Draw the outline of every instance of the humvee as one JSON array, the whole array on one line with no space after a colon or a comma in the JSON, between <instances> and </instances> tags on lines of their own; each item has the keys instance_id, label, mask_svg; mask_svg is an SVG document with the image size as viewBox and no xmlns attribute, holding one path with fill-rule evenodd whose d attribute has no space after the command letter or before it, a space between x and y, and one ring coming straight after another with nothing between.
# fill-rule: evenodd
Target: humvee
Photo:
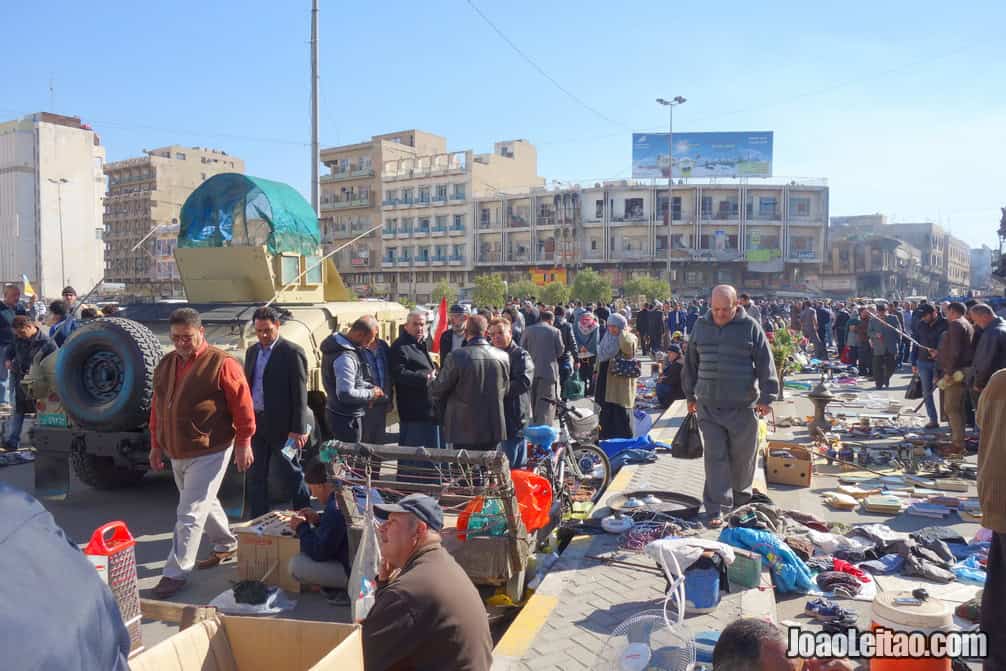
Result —
<instances>
[{"instance_id":1,"label":"humvee","mask_svg":"<svg viewBox=\"0 0 1006 671\"><path fill-rule=\"evenodd\" d=\"M282 315L281 336L301 345L308 357L308 403L314 416L311 445L329 438L324 418L325 392L322 384L320 343L335 330L343 330L364 314L378 319L383 339L394 340L408 310L393 302L353 300L330 258L321 261L319 223L309 204L289 185L227 172L210 178L194 191L183 205L174 256L187 298L185 305L200 311L208 342L231 353L243 364L246 349L256 342L251 316L256 308L270 302ZM28 437L36 450L36 491L42 496L65 496L69 489L69 467L84 484L97 488L114 488L139 482L149 468L149 417L154 369L163 354L172 348L167 320L179 302L124 304L116 316L87 322L72 334L58 352L36 363L24 384L36 402L37 416Z\"/></svg>"}]
</instances>

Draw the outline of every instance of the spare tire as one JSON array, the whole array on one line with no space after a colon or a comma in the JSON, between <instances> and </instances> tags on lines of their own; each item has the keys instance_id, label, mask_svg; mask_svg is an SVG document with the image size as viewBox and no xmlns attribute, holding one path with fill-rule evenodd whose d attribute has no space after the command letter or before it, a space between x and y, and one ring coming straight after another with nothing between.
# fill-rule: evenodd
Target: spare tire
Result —
<instances>
[{"instance_id":1,"label":"spare tire","mask_svg":"<svg viewBox=\"0 0 1006 671\"><path fill-rule=\"evenodd\" d=\"M56 365L56 390L66 414L80 427L100 431L122 431L138 429L148 422L151 404L154 371L162 355L162 348L156 336L142 324L123 318L102 318L86 324L72 333L59 350Z\"/></svg>"}]
</instances>

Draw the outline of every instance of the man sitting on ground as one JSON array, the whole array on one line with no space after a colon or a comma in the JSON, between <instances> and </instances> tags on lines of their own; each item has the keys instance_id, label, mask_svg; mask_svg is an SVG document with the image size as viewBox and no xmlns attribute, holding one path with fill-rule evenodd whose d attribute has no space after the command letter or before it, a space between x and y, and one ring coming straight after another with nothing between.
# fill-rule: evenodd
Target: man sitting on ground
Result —
<instances>
[{"instance_id":1,"label":"man sitting on ground","mask_svg":"<svg viewBox=\"0 0 1006 671\"><path fill-rule=\"evenodd\" d=\"M392 504L375 504L375 514L382 521L378 534L382 559L374 605L362 626L366 671L384 671L390 669L449 669L453 671L489 671L492 665L492 641L485 609L478 592L464 571L442 546L439 532L443 527L443 511L434 499L423 494L411 494Z\"/></svg>"},{"instance_id":2,"label":"man sitting on ground","mask_svg":"<svg viewBox=\"0 0 1006 671\"><path fill-rule=\"evenodd\" d=\"M801 668L805 671L852 671L857 666L846 659L809 659L800 667L800 659L787 657L787 642L782 630L770 622L755 618L743 618L734 621L723 630L714 648L713 655L713 671L790 671Z\"/></svg>"},{"instance_id":3,"label":"man sitting on ground","mask_svg":"<svg viewBox=\"0 0 1006 671\"><path fill-rule=\"evenodd\" d=\"M325 505L324 513L319 513L310 507L299 510L288 522L300 540L300 553L290 559L288 570L295 579L304 584L316 584L328 590L337 590L338 596L342 596L347 585L350 572L347 527L344 517L338 507L335 496L335 488L328 480L324 463L317 461L311 464L305 474L305 479L312 496Z\"/></svg>"},{"instance_id":4,"label":"man sitting on ground","mask_svg":"<svg viewBox=\"0 0 1006 671\"><path fill-rule=\"evenodd\" d=\"M662 369L656 385L656 394L661 407L667 408L676 400L685 399L685 394L683 390L681 377L683 366L681 360L682 353L681 348L678 344L671 344L668 348Z\"/></svg>"}]
</instances>

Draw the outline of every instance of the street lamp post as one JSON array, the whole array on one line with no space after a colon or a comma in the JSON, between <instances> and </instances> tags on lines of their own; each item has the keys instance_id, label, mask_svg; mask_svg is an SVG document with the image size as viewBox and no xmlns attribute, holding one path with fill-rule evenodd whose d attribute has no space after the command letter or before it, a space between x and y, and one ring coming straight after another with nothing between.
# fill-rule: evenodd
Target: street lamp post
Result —
<instances>
[{"instance_id":1,"label":"street lamp post","mask_svg":"<svg viewBox=\"0 0 1006 671\"><path fill-rule=\"evenodd\" d=\"M61 196L61 186L69 182L66 178L53 179L55 178L48 178L49 182L57 185L58 207L58 223L60 250L61 281L60 286L66 286L65 265L65 255L63 231Z\"/></svg>"},{"instance_id":2,"label":"street lamp post","mask_svg":"<svg viewBox=\"0 0 1006 671\"><path fill-rule=\"evenodd\" d=\"M667 197L668 201L667 206L667 240L665 252L666 256L666 272L668 284L671 285L671 257L670 257L672 234L672 196L673 174L672 142L673 128L673 108L686 102L686 98L681 96L677 96L670 100L662 98L657 98L656 102L661 105L667 107L669 115L668 136L668 192Z\"/></svg>"}]
</instances>

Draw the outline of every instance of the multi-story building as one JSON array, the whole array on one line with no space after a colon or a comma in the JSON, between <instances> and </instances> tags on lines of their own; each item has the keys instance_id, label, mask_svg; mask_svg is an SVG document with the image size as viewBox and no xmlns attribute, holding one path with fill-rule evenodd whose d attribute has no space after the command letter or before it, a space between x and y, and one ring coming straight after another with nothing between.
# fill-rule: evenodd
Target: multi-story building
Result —
<instances>
[{"instance_id":1,"label":"multi-story building","mask_svg":"<svg viewBox=\"0 0 1006 671\"><path fill-rule=\"evenodd\" d=\"M1001 292L1003 281L992 274L998 257L998 252L983 244L981 248L972 248L970 254L971 285L983 295L989 295Z\"/></svg>"},{"instance_id":2,"label":"multi-story building","mask_svg":"<svg viewBox=\"0 0 1006 671\"><path fill-rule=\"evenodd\" d=\"M600 183L590 187L494 197L478 200L477 265L482 269L520 275L540 271L542 266L592 267L609 276L616 288L632 277L650 276L667 277L666 269L670 258L670 284L678 295L703 295L715 284L728 283L757 294L812 290L818 283L828 219L828 188L822 183L797 183L773 184L771 179L753 183L704 183L700 181L674 185L669 199L667 187L628 181Z\"/></svg>"},{"instance_id":3,"label":"multi-story building","mask_svg":"<svg viewBox=\"0 0 1006 671\"><path fill-rule=\"evenodd\" d=\"M79 118L47 113L36 113L0 125L0 241L0 281L20 283L25 276L41 296L49 299L58 298L64 285L72 284L78 292L88 291L102 278L104 266L103 226L101 216L104 179L102 170L106 154L98 135Z\"/></svg>"},{"instance_id":4,"label":"multi-story building","mask_svg":"<svg viewBox=\"0 0 1006 671\"><path fill-rule=\"evenodd\" d=\"M895 223L887 227L888 234L913 245L921 251L923 272L928 276L928 286L923 287L925 293L932 296L955 295L965 295L970 287L970 248L966 243L944 231L939 225L928 222L922 223Z\"/></svg>"},{"instance_id":5,"label":"multi-story building","mask_svg":"<svg viewBox=\"0 0 1006 671\"><path fill-rule=\"evenodd\" d=\"M919 294L928 277L922 270L922 253L916 247L892 237L878 236L861 237L860 236L840 237L829 242L828 253L821 274L821 288L824 293L837 297L863 296L885 298L903 298Z\"/></svg>"},{"instance_id":6,"label":"multi-story building","mask_svg":"<svg viewBox=\"0 0 1006 671\"><path fill-rule=\"evenodd\" d=\"M381 230L345 252L336 254L336 264L347 284L361 295L385 295L426 302L436 284L444 280L464 291L472 285L475 267L473 226L475 195L541 187L545 181L537 175L537 155L534 146L523 140L497 142L492 154L476 154L471 150L447 152L444 138L409 130L407 141L392 142L379 135L371 144L371 161L380 158L380 206L367 209L360 206L358 216L370 219L345 222L346 231L337 223L332 239L334 244L340 235L350 238L373 227L374 210L380 212ZM377 203L373 179L353 190L362 204L361 189L367 188L367 197ZM378 137L380 154L375 153ZM333 156L326 150L324 158Z\"/></svg>"},{"instance_id":7,"label":"multi-story building","mask_svg":"<svg viewBox=\"0 0 1006 671\"><path fill-rule=\"evenodd\" d=\"M104 172L108 179L108 189L105 199L104 215L105 235L105 274L108 281L125 283L127 296L141 298L176 298L185 296L174 259L181 207L193 190L214 174L231 172L244 173L244 161L221 150L173 145L153 150L144 150L144 156L105 164Z\"/></svg>"},{"instance_id":8,"label":"multi-story building","mask_svg":"<svg viewBox=\"0 0 1006 671\"><path fill-rule=\"evenodd\" d=\"M885 228L888 224L887 216L879 213L865 215L835 216L830 217L829 240L838 240L854 238L865 238L878 235L884 235Z\"/></svg>"}]
</instances>

